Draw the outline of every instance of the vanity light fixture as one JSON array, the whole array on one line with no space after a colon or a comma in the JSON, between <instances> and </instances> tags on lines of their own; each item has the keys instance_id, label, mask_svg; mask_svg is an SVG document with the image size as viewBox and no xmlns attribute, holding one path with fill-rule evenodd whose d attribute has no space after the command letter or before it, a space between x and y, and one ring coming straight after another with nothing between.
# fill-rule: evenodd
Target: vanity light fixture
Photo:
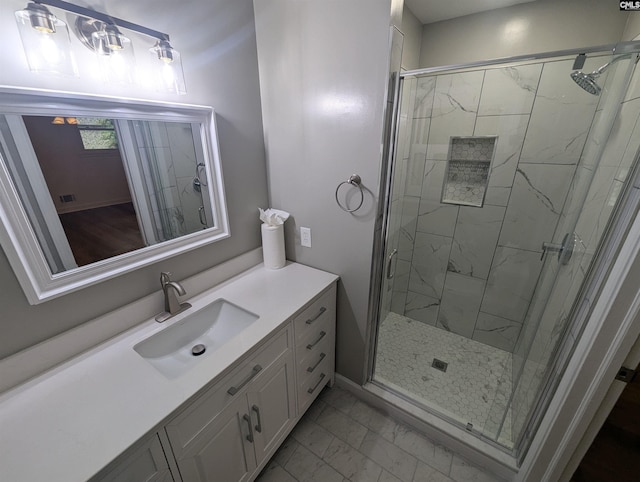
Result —
<instances>
[{"instance_id":1,"label":"vanity light fixture","mask_svg":"<svg viewBox=\"0 0 640 482\"><path fill-rule=\"evenodd\" d=\"M30 70L40 73L50 73L67 76L78 76L77 68L71 52L69 32L66 24L51 13L47 7L35 2L30 2L25 9L15 12L16 19L22 43Z\"/></svg>"},{"instance_id":2,"label":"vanity light fixture","mask_svg":"<svg viewBox=\"0 0 640 482\"><path fill-rule=\"evenodd\" d=\"M155 39L155 44L149 51L154 57L152 77L156 79L158 90L180 94L186 93L180 53L171 47L169 35L131 22L61 0L30 0L26 8L15 13L21 37L31 71L79 76L71 51L71 45L67 25L56 17L46 6L53 7L75 15L74 33L82 43L96 53L106 81L110 83L130 83L135 81L135 61L132 41L119 30L126 29Z\"/></svg>"}]
</instances>

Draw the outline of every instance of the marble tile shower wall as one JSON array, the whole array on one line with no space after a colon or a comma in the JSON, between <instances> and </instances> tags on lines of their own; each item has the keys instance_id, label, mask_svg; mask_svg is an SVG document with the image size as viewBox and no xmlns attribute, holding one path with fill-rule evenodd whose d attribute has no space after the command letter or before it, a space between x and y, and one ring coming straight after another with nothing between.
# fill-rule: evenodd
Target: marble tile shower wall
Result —
<instances>
[{"instance_id":1,"label":"marble tile shower wall","mask_svg":"<svg viewBox=\"0 0 640 482\"><path fill-rule=\"evenodd\" d=\"M143 140L143 145L152 147L140 147L142 159L147 159L157 166L158 183L149 183L149 194L154 208L153 213L158 232L158 239L170 238L195 232L202 228L200 221L198 208L203 205L202 195L193 188L193 180L196 173L197 158L190 124L180 123L170 123L148 122L148 130L137 129L137 138ZM154 177L148 166L142 165L148 180Z\"/></svg>"},{"instance_id":2,"label":"marble tile shower wall","mask_svg":"<svg viewBox=\"0 0 640 482\"><path fill-rule=\"evenodd\" d=\"M409 151L406 161L406 175L401 203L401 223L398 242L399 250L391 304L392 311L493 346L513 352L542 267L540 260L542 242L552 239L596 110L598 99L577 88L569 78L572 62L567 60L417 78ZM440 203L450 136L498 136L484 206L480 208Z\"/></svg>"},{"instance_id":3,"label":"marble tile shower wall","mask_svg":"<svg viewBox=\"0 0 640 482\"><path fill-rule=\"evenodd\" d=\"M514 376L519 380L514 392L512 407L512 419L515 432L521 432L544 379L546 369L555 352L559 339L567 329L571 328L570 341L575 342L580 333L580 326L568 327L568 320L574 301L583 283L614 208L640 149L640 72L636 67L629 89L622 96L622 103L607 103L607 97L614 99L616 90L624 89L628 63L619 62L606 80L596 115L596 119L589 134L587 144L571 188L558 232L572 231L574 223L577 238L576 249L569 264L560 268L555 258L548 260L551 265L542 282L552 284L551 296L541 304L535 302L530 318L541 320L534 323L526 322L527 329L522 335L514 352L513 361ZM588 310L590 301L585 298L583 308ZM568 356L568 349L560 356ZM607 116L616 117L612 122Z\"/></svg>"}]
</instances>

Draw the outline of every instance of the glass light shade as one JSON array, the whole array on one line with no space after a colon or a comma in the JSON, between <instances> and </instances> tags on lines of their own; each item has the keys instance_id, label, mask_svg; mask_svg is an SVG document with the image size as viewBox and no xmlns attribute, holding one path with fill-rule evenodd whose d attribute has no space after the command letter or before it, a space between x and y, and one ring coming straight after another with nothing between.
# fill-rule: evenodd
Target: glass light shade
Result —
<instances>
[{"instance_id":1,"label":"glass light shade","mask_svg":"<svg viewBox=\"0 0 640 482\"><path fill-rule=\"evenodd\" d=\"M182 95L186 94L186 89L180 53L171 47L168 41L161 40L157 42L155 46L150 49L150 54L152 55L156 73L155 77L156 81L157 89L162 92L167 92Z\"/></svg>"},{"instance_id":2,"label":"glass light shade","mask_svg":"<svg viewBox=\"0 0 640 482\"><path fill-rule=\"evenodd\" d=\"M35 4L29 4L24 10L16 11L15 16L24 50L30 70L35 72L77 77L78 73L76 64L72 54L69 34L67 25L52 14L45 7Z\"/></svg>"},{"instance_id":3,"label":"glass light shade","mask_svg":"<svg viewBox=\"0 0 640 482\"><path fill-rule=\"evenodd\" d=\"M104 81L108 83L119 84L132 84L135 80L135 58L132 44L129 38L112 28L94 32L91 36L94 49L99 62Z\"/></svg>"}]
</instances>

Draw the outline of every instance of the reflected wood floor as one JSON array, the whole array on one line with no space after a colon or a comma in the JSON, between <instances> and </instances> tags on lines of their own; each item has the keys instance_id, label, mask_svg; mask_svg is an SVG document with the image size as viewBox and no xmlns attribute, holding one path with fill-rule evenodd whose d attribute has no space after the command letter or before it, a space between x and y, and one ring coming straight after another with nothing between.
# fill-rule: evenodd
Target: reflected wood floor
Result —
<instances>
[{"instance_id":1,"label":"reflected wood floor","mask_svg":"<svg viewBox=\"0 0 640 482\"><path fill-rule=\"evenodd\" d=\"M60 219L78 266L82 266L138 249L145 246L138 224L137 217L131 202L115 205L61 214Z\"/></svg>"}]
</instances>

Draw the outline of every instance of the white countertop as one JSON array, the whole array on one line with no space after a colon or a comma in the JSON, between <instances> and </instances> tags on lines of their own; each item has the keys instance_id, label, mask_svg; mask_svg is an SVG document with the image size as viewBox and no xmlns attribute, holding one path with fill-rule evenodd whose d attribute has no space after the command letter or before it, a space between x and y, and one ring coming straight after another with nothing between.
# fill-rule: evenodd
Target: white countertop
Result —
<instances>
[{"instance_id":1,"label":"white countertop","mask_svg":"<svg viewBox=\"0 0 640 482\"><path fill-rule=\"evenodd\" d=\"M0 479L13 482L58 481L62 482L85 481L95 474L163 420L172 412L281 325L303 306L339 278L335 275L294 263L289 263L281 270L268 270L259 265L191 299L193 309L160 324L151 319L32 380L0 396ZM170 326L197 309L220 297L259 315L259 320L177 378L168 379L134 351L133 346L150 335Z\"/></svg>"}]
</instances>

